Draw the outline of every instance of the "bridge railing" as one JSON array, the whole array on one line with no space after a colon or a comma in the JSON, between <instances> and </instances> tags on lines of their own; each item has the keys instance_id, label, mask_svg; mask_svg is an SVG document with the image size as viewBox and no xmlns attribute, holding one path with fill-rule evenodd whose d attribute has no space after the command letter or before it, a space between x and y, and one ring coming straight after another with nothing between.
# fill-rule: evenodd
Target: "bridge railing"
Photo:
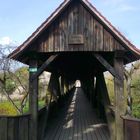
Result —
<instances>
[{"instance_id":1,"label":"bridge railing","mask_svg":"<svg viewBox=\"0 0 140 140\"><path fill-rule=\"evenodd\" d=\"M30 140L30 114L24 114L26 115L10 116L0 116L0 140ZM41 139L43 136L42 132L44 131L45 127L43 123L44 123L44 117L46 117L46 115L45 115L47 112L47 108L46 106L44 107L39 110L38 123L39 135L39 139L41 140Z\"/></svg>"}]
</instances>

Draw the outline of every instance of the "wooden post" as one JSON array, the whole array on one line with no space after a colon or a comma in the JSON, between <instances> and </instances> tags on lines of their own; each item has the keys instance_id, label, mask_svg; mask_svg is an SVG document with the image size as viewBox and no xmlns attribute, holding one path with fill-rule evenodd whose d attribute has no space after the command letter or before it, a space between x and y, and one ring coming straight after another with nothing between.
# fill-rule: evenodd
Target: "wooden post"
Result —
<instances>
[{"instance_id":1,"label":"wooden post","mask_svg":"<svg viewBox=\"0 0 140 140\"><path fill-rule=\"evenodd\" d=\"M97 97L98 89L97 80L97 76L95 81L94 79L95 85L94 89L93 102L93 107L96 108L97 108Z\"/></svg>"},{"instance_id":2,"label":"wooden post","mask_svg":"<svg viewBox=\"0 0 140 140\"><path fill-rule=\"evenodd\" d=\"M97 74L99 75L96 75L96 85L97 99L97 105L99 113L98 111L99 115L99 117L102 119L106 118L105 117L105 108L104 108L102 95L103 93L102 92L102 88L101 77L102 79L101 74Z\"/></svg>"},{"instance_id":3,"label":"wooden post","mask_svg":"<svg viewBox=\"0 0 140 140\"><path fill-rule=\"evenodd\" d=\"M91 103L93 107L94 95L95 95L94 84L94 78L95 77L91 78L91 86L90 84L91 88L90 86L91 98Z\"/></svg>"},{"instance_id":4,"label":"wooden post","mask_svg":"<svg viewBox=\"0 0 140 140\"><path fill-rule=\"evenodd\" d=\"M37 61L35 60L30 60L29 73L29 108L31 116L30 125L31 123L30 128L30 140L38 140L38 77L33 80L31 80L34 75L36 74L37 70Z\"/></svg>"},{"instance_id":5,"label":"wooden post","mask_svg":"<svg viewBox=\"0 0 140 140\"><path fill-rule=\"evenodd\" d=\"M114 77L114 85L115 101L115 131L116 139L114 140L124 140L123 121L120 117L122 115L124 115L125 111L124 95L124 75L123 60L123 53L121 52L116 52L115 55L114 61L114 65L115 71L120 75L118 76L122 78L120 79L119 79L116 77Z\"/></svg>"},{"instance_id":6,"label":"wooden post","mask_svg":"<svg viewBox=\"0 0 140 140\"><path fill-rule=\"evenodd\" d=\"M115 128L114 130L115 126L114 128L115 120L115 119L110 108L108 108L112 105L111 104L107 88L105 80L103 73L101 73L100 76L99 81L100 79L100 86L102 101L104 107L104 111L106 116L106 118L108 125L110 133L110 136L111 140L115 140Z\"/></svg>"},{"instance_id":7,"label":"wooden post","mask_svg":"<svg viewBox=\"0 0 140 140\"><path fill-rule=\"evenodd\" d=\"M60 86L61 90L60 88L61 92L62 97L64 94L64 76L61 76L61 88Z\"/></svg>"}]
</instances>

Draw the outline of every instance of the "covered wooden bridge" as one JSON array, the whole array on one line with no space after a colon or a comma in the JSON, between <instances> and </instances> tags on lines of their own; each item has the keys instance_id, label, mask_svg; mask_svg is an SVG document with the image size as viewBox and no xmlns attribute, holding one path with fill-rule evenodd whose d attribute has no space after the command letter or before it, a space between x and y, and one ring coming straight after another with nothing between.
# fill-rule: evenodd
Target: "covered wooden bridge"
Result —
<instances>
[{"instance_id":1,"label":"covered wooden bridge","mask_svg":"<svg viewBox=\"0 0 140 140\"><path fill-rule=\"evenodd\" d=\"M124 65L131 62L139 59L140 51L132 44L114 27L101 15L91 3L86 0L65 0L47 20L20 46L12 53L8 57L29 65L29 70L30 76L29 81L30 115L18 118L18 125L14 125L17 129L17 133L11 134L11 128L7 127L6 135L3 135L1 140L20 140L24 139L25 140L71 140L124 140L123 122L120 116L125 113L124 98L123 92L124 86L123 82L124 72ZM55 110L52 104L38 113L38 77L43 71L47 71L51 72L51 76L49 86L49 90L56 102L56 106L59 110L57 114L53 115ZM108 71L114 76L114 83L115 105L114 110L112 110L103 72ZM80 80L82 86L74 89L75 81ZM6 123L11 119L16 123L13 118L9 118ZM68 90L65 92L64 87Z\"/></svg>"}]
</instances>

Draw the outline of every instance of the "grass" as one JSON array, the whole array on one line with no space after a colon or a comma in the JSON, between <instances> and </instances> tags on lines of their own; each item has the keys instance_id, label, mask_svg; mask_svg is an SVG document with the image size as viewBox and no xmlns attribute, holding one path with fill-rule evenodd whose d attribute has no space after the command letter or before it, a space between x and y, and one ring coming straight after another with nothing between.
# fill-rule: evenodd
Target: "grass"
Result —
<instances>
[{"instance_id":1,"label":"grass","mask_svg":"<svg viewBox=\"0 0 140 140\"><path fill-rule=\"evenodd\" d=\"M28 113L29 111L29 102L27 102L23 110L24 113ZM44 100L40 100L38 103L39 109L43 107L44 105L45 107L45 101Z\"/></svg>"},{"instance_id":2,"label":"grass","mask_svg":"<svg viewBox=\"0 0 140 140\"><path fill-rule=\"evenodd\" d=\"M1 102L0 105L0 115L9 115L14 116L18 114L18 113L15 108L10 102L6 101L5 102Z\"/></svg>"},{"instance_id":3,"label":"grass","mask_svg":"<svg viewBox=\"0 0 140 140\"><path fill-rule=\"evenodd\" d=\"M0 115L14 116L19 115L19 114L13 105L8 101L3 101L5 102L0 102ZM23 114L30 112L29 111L29 102L27 102L23 110ZM45 106L45 101L43 100L41 100L38 102L39 108L43 108L41 107ZM19 108L20 106L20 101L15 101L15 103Z\"/></svg>"}]
</instances>

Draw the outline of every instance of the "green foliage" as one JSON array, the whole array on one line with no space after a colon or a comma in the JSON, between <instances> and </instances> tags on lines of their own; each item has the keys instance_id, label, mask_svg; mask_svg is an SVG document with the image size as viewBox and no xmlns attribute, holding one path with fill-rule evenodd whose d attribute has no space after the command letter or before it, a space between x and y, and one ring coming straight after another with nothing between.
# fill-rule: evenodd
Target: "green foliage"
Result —
<instances>
[{"instance_id":1,"label":"green foliage","mask_svg":"<svg viewBox=\"0 0 140 140\"><path fill-rule=\"evenodd\" d=\"M17 83L19 83L16 85L20 85L19 81L20 81L25 87L28 87L28 82L29 76L28 67L22 67L20 68L15 71L15 75L17 76L19 80ZM16 78L16 80L17 80L17 79Z\"/></svg>"},{"instance_id":2,"label":"green foliage","mask_svg":"<svg viewBox=\"0 0 140 140\"><path fill-rule=\"evenodd\" d=\"M132 75L132 82L131 86L132 84L131 92L133 101L132 108L132 115L135 117L140 119L140 69L137 69ZM110 99L112 104L114 104L114 84L113 77L109 75L107 75L106 78L106 82L109 95ZM126 80L124 83L124 93L125 99L127 98L126 87ZM137 64L138 66L138 61Z\"/></svg>"},{"instance_id":3,"label":"green foliage","mask_svg":"<svg viewBox=\"0 0 140 140\"><path fill-rule=\"evenodd\" d=\"M133 103L133 107L131 108L133 108L133 112L132 113L135 118L139 118L140 120L140 103Z\"/></svg>"},{"instance_id":4,"label":"green foliage","mask_svg":"<svg viewBox=\"0 0 140 140\"><path fill-rule=\"evenodd\" d=\"M9 115L14 116L18 114L16 110L11 103L7 101L8 102L4 102L0 103L0 115Z\"/></svg>"},{"instance_id":5,"label":"green foliage","mask_svg":"<svg viewBox=\"0 0 140 140\"><path fill-rule=\"evenodd\" d=\"M107 87L107 88L111 102L112 106L113 105L115 100L114 95L114 84L113 77L110 75L108 75L107 78L105 78L106 83Z\"/></svg>"},{"instance_id":6,"label":"green foliage","mask_svg":"<svg viewBox=\"0 0 140 140\"><path fill-rule=\"evenodd\" d=\"M12 93L15 89L16 86L14 81L11 79L7 79L6 82L5 88L7 92L8 93Z\"/></svg>"}]
</instances>

